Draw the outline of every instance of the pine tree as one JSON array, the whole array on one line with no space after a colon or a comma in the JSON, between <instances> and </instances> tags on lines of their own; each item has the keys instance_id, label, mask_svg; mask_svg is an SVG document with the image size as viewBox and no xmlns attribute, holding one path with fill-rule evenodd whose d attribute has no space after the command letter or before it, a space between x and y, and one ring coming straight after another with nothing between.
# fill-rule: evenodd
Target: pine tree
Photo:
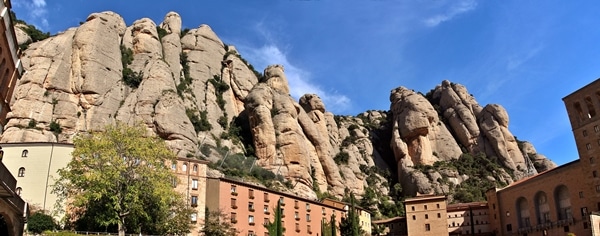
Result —
<instances>
[{"instance_id":1,"label":"pine tree","mask_svg":"<svg viewBox=\"0 0 600 236\"><path fill-rule=\"evenodd\" d=\"M354 197L353 193L351 193L350 196L350 206L346 217L342 217L342 219L340 223L340 229L341 235L348 236L357 236L364 235L365 233L359 225L359 218L357 214L356 213Z\"/></svg>"},{"instance_id":2,"label":"pine tree","mask_svg":"<svg viewBox=\"0 0 600 236\"><path fill-rule=\"evenodd\" d=\"M282 222L282 210L280 206L279 201L274 212L274 218L273 222L270 222L265 225L265 228L267 228L269 235L274 236L282 236L285 231L285 227L283 227Z\"/></svg>"}]
</instances>

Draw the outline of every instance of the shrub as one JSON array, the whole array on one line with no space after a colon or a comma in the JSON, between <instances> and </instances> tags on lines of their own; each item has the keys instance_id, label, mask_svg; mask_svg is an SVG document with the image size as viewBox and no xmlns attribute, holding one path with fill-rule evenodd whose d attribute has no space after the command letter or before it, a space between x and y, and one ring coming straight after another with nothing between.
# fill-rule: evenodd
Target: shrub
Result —
<instances>
[{"instance_id":1,"label":"shrub","mask_svg":"<svg viewBox=\"0 0 600 236\"><path fill-rule=\"evenodd\" d=\"M62 133L62 129L60 125L60 124L55 121L52 121L49 126L51 132L56 133L54 134L58 134Z\"/></svg>"},{"instance_id":2,"label":"shrub","mask_svg":"<svg viewBox=\"0 0 600 236\"><path fill-rule=\"evenodd\" d=\"M37 121L35 119L31 119L28 124L28 128L35 128L37 124Z\"/></svg>"},{"instance_id":3,"label":"shrub","mask_svg":"<svg viewBox=\"0 0 600 236\"><path fill-rule=\"evenodd\" d=\"M207 116L207 111L202 111L200 112L200 116L199 118L196 114L197 111L194 109L186 109L186 114L190 120L196 132L197 133L201 131L208 131L212 129L212 125L209 122Z\"/></svg>"},{"instance_id":4,"label":"shrub","mask_svg":"<svg viewBox=\"0 0 600 236\"><path fill-rule=\"evenodd\" d=\"M35 234L39 234L43 232L48 230L52 230L56 229L56 225L53 219L50 215L45 214L41 212L37 212L29 216L27 223L27 230Z\"/></svg>"},{"instance_id":5,"label":"shrub","mask_svg":"<svg viewBox=\"0 0 600 236\"><path fill-rule=\"evenodd\" d=\"M227 129L228 125L228 121L227 114L224 115L218 118L217 122L223 129Z\"/></svg>"},{"instance_id":6,"label":"shrub","mask_svg":"<svg viewBox=\"0 0 600 236\"><path fill-rule=\"evenodd\" d=\"M168 32L164 29L158 26L156 27L159 39L160 42L162 38L168 34Z\"/></svg>"},{"instance_id":7,"label":"shrub","mask_svg":"<svg viewBox=\"0 0 600 236\"><path fill-rule=\"evenodd\" d=\"M344 151L340 151L334 158L335 163L339 165L342 164L348 164L349 156L349 154L348 153Z\"/></svg>"}]
</instances>

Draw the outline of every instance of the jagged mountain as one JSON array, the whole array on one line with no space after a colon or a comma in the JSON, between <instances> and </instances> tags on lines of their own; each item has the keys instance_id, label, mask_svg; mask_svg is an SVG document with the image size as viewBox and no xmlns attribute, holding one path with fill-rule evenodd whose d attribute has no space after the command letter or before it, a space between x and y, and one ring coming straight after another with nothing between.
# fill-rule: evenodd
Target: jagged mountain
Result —
<instances>
[{"instance_id":1,"label":"jagged mountain","mask_svg":"<svg viewBox=\"0 0 600 236\"><path fill-rule=\"evenodd\" d=\"M351 190L361 196L363 204L369 204L374 195L388 196L413 195L418 192L457 192L463 182L475 178L459 164L462 159L490 165L490 172L475 174L490 181L506 184L523 177L532 171L539 171L554 167L553 163L536 151L531 144L517 140L508 129L508 113L499 105L480 106L463 86L445 81L426 95L401 87L391 90L389 111L368 111L355 116L337 116L327 111L318 95L308 94L297 101L291 97L283 66L273 65L259 73L239 55L233 46L224 44L207 24L191 30L181 29L181 17L176 13L170 12L158 26L151 19L143 18L128 26L118 14L112 12L92 13L84 23L41 41L30 44L21 57L27 72L16 86L11 111L0 142L70 142L80 133L102 130L104 126L119 121L131 124L138 122L145 124L149 133L161 136L178 156L202 158L218 162L231 155L256 156L256 165L284 176L293 192L310 198L322 192L341 197ZM378 196L376 201L380 206L391 198ZM17 28L17 35L28 36Z\"/></svg>"}]
</instances>

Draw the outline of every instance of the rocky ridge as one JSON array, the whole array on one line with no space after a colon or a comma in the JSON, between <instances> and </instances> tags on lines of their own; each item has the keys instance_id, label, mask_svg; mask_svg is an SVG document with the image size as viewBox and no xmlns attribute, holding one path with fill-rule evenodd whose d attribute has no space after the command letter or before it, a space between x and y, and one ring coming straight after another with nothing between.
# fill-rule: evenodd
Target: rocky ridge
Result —
<instances>
[{"instance_id":1,"label":"rocky ridge","mask_svg":"<svg viewBox=\"0 0 600 236\"><path fill-rule=\"evenodd\" d=\"M368 111L355 116L337 116L328 111L318 95L306 94L297 101L291 97L283 65L272 65L259 74L239 54L233 46L224 44L208 25L202 25L192 30L182 29L181 17L175 12L168 13L159 25L146 17L127 26L122 17L113 12L92 13L82 25L67 30L42 41L30 43L21 58L27 71L16 87L10 113L0 142L71 142L77 134L104 129L105 125L119 121L131 124L141 122L147 127L149 135L159 135L178 156L202 158L217 162L232 154L255 156L257 165L283 176L290 184L290 191L305 197L315 198L324 192L340 198L350 192L357 193L365 203L374 195L387 196L397 194L408 196L418 193L449 192L471 177L463 174L458 167L428 168L423 167L448 166L465 155L478 156L499 167L483 178L505 184L555 166L529 143L517 140L508 129L508 115L502 106L495 104L480 106L464 86L444 81L426 95L401 87L391 90L389 111ZM19 42L29 42L28 36L16 28ZM379 206L394 197L379 197ZM391 187L397 181L401 187Z\"/></svg>"}]
</instances>

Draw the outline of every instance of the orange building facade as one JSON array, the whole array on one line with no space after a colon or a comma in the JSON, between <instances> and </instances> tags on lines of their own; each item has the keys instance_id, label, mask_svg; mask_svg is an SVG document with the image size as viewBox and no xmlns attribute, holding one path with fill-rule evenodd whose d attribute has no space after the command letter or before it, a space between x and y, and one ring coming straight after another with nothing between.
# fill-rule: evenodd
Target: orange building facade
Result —
<instances>
[{"instance_id":1,"label":"orange building facade","mask_svg":"<svg viewBox=\"0 0 600 236\"><path fill-rule=\"evenodd\" d=\"M0 37L0 127L0 132L5 125L8 112L10 112L10 104L13 92L17 82L24 72L21 62L19 49L17 43L10 12L11 5L10 0L3 0L0 7L0 29L2 33Z\"/></svg>"},{"instance_id":2,"label":"orange building facade","mask_svg":"<svg viewBox=\"0 0 600 236\"><path fill-rule=\"evenodd\" d=\"M285 229L285 235L321 235L321 224L323 219L328 222L334 214L337 224L345 213L343 207L336 207L327 205L317 201L313 201L301 198L297 196L268 189L264 187L243 182L224 178L207 178L207 184L206 205L210 211L220 211L227 216L235 228L239 231L239 235L258 236L269 235L264 225L274 220L274 210L279 203L282 210L282 222Z\"/></svg>"},{"instance_id":3,"label":"orange building facade","mask_svg":"<svg viewBox=\"0 0 600 236\"><path fill-rule=\"evenodd\" d=\"M416 235L425 236L429 235L433 236L448 235L447 221L447 211L446 196L423 195L404 200L406 215L407 229L408 235Z\"/></svg>"},{"instance_id":4,"label":"orange building facade","mask_svg":"<svg viewBox=\"0 0 600 236\"><path fill-rule=\"evenodd\" d=\"M189 207L193 208L196 211L190 217L192 225L190 232L191 235L199 235L201 229L204 223L205 216L206 184L207 161L187 158L179 158L171 164L171 169L177 177L177 180L173 182L176 191L184 196Z\"/></svg>"}]
</instances>

